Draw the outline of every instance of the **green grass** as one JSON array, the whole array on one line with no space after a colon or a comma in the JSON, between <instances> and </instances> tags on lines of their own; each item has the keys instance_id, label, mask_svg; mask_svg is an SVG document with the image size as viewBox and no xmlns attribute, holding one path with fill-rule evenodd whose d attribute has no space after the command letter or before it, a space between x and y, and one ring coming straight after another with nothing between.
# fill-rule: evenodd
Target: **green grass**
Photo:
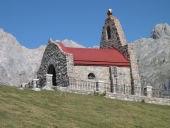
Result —
<instances>
[{"instance_id":1,"label":"green grass","mask_svg":"<svg viewBox=\"0 0 170 128\"><path fill-rule=\"evenodd\" d=\"M13 128L170 128L170 106L165 106L149 104L116 100L108 99L103 97L97 96L76 94L70 93L62 93L58 91L44 91L36 92L26 89L23 91L18 90L14 87L4 86L0 86L0 127Z\"/></svg>"}]
</instances>

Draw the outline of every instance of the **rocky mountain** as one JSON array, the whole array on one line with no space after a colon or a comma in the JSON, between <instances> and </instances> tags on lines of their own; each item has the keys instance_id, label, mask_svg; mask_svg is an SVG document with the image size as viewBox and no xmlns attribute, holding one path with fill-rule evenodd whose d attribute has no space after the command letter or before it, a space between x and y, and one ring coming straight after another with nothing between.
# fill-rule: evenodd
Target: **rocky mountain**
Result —
<instances>
[{"instance_id":1,"label":"rocky mountain","mask_svg":"<svg viewBox=\"0 0 170 128\"><path fill-rule=\"evenodd\" d=\"M45 45L35 49L29 49L23 46L21 46L14 36L6 32L5 33L3 29L0 29L0 84L15 86L20 86L22 82L23 83L27 83L31 81L32 81L33 78L36 78L36 72L38 71L41 61L44 51L46 47ZM63 40L62 42L65 46L70 47L84 47L71 40Z\"/></svg>"},{"instance_id":2,"label":"rocky mountain","mask_svg":"<svg viewBox=\"0 0 170 128\"><path fill-rule=\"evenodd\" d=\"M170 26L167 24L157 24L153 29L151 32L150 38L146 39L147 38L142 38L133 42L137 56L138 60L139 68L139 73L141 77L141 81L143 86L150 85L156 87L165 88L165 89L169 87L170 89Z\"/></svg>"},{"instance_id":3,"label":"rocky mountain","mask_svg":"<svg viewBox=\"0 0 170 128\"><path fill-rule=\"evenodd\" d=\"M61 41L63 42L59 41L60 42L66 46L67 47L74 47L81 48L85 48L85 47L71 40L70 40L64 39L66 40Z\"/></svg>"},{"instance_id":4,"label":"rocky mountain","mask_svg":"<svg viewBox=\"0 0 170 128\"><path fill-rule=\"evenodd\" d=\"M21 83L30 81L34 78L36 77L36 71L38 70L41 60L42 56L46 46L40 46L39 48L35 49L28 49L20 45L18 41L17 41L15 37L8 33L3 31L3 29L0 29L0 84L10 85L13 86L17 86L21 85Z\"/></svg>"}]
</instances>

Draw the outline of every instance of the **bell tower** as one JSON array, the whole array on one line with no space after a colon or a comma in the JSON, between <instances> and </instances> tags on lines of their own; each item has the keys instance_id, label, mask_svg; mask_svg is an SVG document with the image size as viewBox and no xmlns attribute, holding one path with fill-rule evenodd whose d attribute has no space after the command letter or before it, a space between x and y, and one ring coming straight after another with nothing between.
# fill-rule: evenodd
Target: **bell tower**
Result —
<instances>
[{"instance_id":1,"label":"bell tower","mask_svg":"<svg viewBox=\"0 0 170 128\"><path fill-rule=\"evenodd\" d=\"M108 17L109 18L106 18L102 31L102 34L100 44L100 48L103 49L107 49L114 48L118 50L120 52L125 56L125 58L129 59L128 48L126 41L126 39L120 23L118 19L112 15L112 9L109 9L107 13Z\"/></svg>"},{"instance_id":2,"label":"bell tower","mask_svg":"<svg viewBox=\"0 0 170 128\"><path fill-rule=\"evenodd\" d=\"M126 37L125 39L124 33L122 29L121 25L119 21L116 17L112 16L112 9L109 9L107 13L108 17L105 21L102 32L101 40L100 44L100 48L104 49L111 48L119 48L116 46L123 46L127 44L126 41Z\"/></svg>"}]
</instances>

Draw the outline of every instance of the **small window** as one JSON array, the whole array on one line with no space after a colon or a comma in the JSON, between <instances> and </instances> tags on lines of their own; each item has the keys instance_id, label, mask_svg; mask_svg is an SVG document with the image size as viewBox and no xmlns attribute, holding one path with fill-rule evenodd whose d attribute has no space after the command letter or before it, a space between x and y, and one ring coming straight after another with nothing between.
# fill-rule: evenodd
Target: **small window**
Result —
<instances>
[{"instance_id":1,"label":"small window","mask_svg":"<svg viewBox=\"0 0 170 128\"><path fill-rule=\"evenodd\" d=\"M95 75L93 73L89 73L88 75L88 79L95 79Z\"/></svg>"},{"instance_id":2,"label":"small window","mask_svg":"<svg viewBox=\"0 0 170 128\"><path fill-rule=\"evenodd\" d=\"M107 33L108 39L111 39L111 33L109 25L107 28Z\"/></svg>"}]
</instances>

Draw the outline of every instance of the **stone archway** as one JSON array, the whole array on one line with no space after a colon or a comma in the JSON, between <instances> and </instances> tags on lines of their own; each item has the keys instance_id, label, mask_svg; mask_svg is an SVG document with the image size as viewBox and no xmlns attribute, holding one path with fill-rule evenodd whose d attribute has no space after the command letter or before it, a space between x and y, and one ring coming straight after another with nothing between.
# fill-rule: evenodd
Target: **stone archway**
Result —
<instances>
[{"instance_id":1,"label":"stone archway","mask_svg":"<svg viewBox=\"0 0 170 128\"><path fill-rule=\"evenodd\" d=\"M50 64L47 71L47 74L52 74L53 75L52 78L52 82L53 86L56 86L57 85L56 80L56 72L54 66L51 64Z\"/></svg>"}]
</instances>

